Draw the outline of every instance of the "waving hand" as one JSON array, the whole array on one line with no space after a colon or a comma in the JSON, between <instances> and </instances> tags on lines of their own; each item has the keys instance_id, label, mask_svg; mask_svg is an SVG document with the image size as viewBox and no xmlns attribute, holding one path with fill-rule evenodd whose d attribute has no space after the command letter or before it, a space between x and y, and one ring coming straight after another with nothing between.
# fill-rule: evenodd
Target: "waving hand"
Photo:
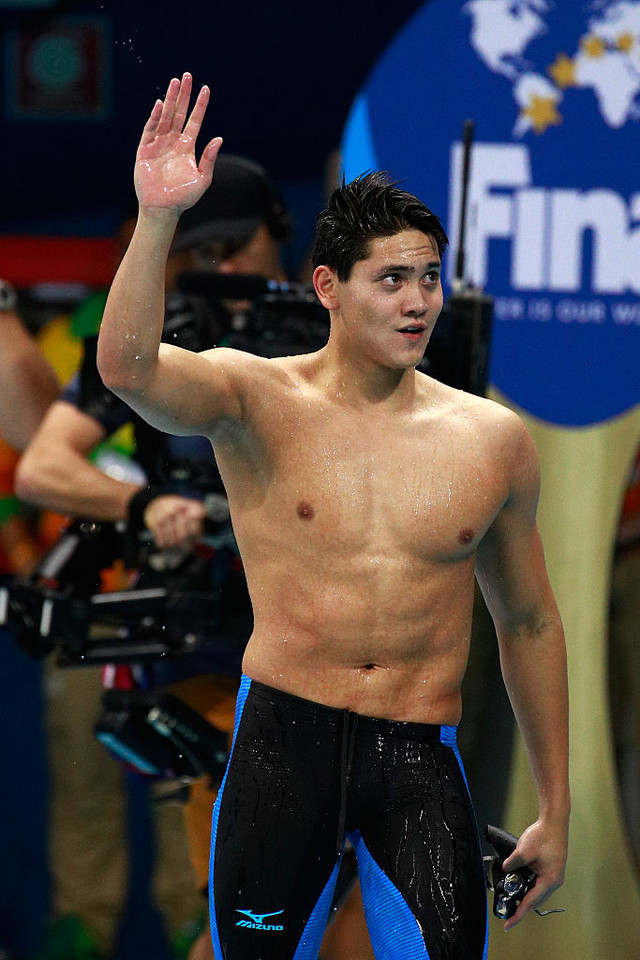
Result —
<instances>
[{"instance_id":1,"label":"waving hand","mask_svg":"<svg viewBox=\"0 0 640 960\"><path fill-rule=\"evenodd\" d=\"M223 139L217 136L206 145L198 165L195 154L195 145L209 101L209 89L205 85L201 88L190 115L187 119L192 87L192 75L186 72L180 80L172 78L164 101L157 100L144 129L137 153L134 180L139 203L143 208L172 209L180 213L197 202L211 182L215 161Z\"/></svg>"}]
</instances>

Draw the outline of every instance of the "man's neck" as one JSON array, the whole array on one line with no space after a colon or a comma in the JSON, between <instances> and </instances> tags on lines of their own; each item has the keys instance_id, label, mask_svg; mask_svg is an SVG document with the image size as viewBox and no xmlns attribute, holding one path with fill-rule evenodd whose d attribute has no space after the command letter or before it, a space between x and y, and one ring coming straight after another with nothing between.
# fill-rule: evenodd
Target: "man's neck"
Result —
<instances>
[{"instance_id":1,"label":"man's neck","mask_svg":"<svg viewBox=\"0 0 640 960\"><path fill-rule=\"evenodd\" d=\"M391 412L407 411L414 406L416 394L416 372L413 367L406 369L392 369L363 356L355 358L330 339L328 343L317 355L316 383L324 389L329 397L355 409L362 409L373 406L379 407L383 406Z\"/></svg>"}]
</instances>

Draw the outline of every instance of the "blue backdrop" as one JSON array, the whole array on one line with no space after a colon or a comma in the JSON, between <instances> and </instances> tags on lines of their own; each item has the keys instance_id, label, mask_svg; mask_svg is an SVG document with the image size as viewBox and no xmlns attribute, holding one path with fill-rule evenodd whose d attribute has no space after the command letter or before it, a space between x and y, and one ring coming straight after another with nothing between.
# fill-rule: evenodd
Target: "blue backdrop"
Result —
<instances>
[{"instance_id":1,"label":"blue backdrop","mask_svg":"<svg viewBox=\"0 0 640 960\"><path fill-rule=\"evenodd\" d=\"M580 0L503 2L499 0L434 0L421 8L384 53L354 103L342 144L347 180L369 168L387 169L442 216L456 245L460 180L460 137L465 118L476 119L476 144L473 155L467 242L468 277L496 298L491 380L510 399L539 418L564 425L583 426L621 414L640 399L640 178L634 158L640 145L640 3L613 1L594 4Z\"/></svg>"}]
</instances>

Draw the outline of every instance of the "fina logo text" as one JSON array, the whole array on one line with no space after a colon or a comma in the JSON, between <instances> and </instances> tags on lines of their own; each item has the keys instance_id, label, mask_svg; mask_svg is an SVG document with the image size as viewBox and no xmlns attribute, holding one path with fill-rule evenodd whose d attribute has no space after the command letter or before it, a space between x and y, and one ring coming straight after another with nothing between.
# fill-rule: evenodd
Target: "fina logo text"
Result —
<instances>
[{"instance_id":1,"label":"fina logo text","mask_svg":"<svg viewBox=\"0 0 640 960\"><path fill-rule=\"evenodd\" d=\"M257 914L250 910L238 909L235 911L245 915L250 919L241 919L236 922L237 926L256 930L276 932L277 931L283 931L284 927L280 925L264 923L265 918L275 916L283 913L283 910L276 911L271 913Z\"/></svg>"},{"instance_id":2,"label":"fina logo text","mask_svg":"<svg viewBox=\"0 0 640 960\"><path fill-rule=\"evenodd\" d=\"M610 188L584 190L559 188L547 189L533 185L531 158L528 148L521 144L478 143L474 148L469 201L476 222L469 238L468 261L475 283L485 286L488 278L489 247L492 240L509 241L511 245L510 284L515 291L577 292L583 285L583 247L586 231L592 231L594 242L590 286L594 294L640 293L640 193L634 193L629 201ZM462 146L455 143L452 147L450 202L453 223L458 223Z\"/></svg>"}]
</instances>

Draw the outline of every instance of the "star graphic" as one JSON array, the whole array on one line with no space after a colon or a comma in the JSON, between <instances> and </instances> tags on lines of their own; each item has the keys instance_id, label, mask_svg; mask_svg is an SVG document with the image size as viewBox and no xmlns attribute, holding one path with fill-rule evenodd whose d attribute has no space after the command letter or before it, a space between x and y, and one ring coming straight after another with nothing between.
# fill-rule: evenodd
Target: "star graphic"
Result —
<instances>
[{"instance_id":1,"label":"star graphic","mask_svg":"<svg viewBox=\"0 0 640 960\"><path fill-rule=\"evenodd\" d=\"M619 51L624 52L629 52L635 46L635 37L629 32L618 35L616 39L616 46Z\"/></svg>"},{"instance_id":2,"label":"star graphic","mask_svg":"<svg viewBox=\"0 0 640 960\"><path fill-rule=\"evenodd\" d=\"M601 38L595 35L587 35L581 39L581 46L584 53L587 57L596 59L602 57L606 49L605 41Z\"/></svg>"},{"instance_id":3,"label":"star graphic","mask_svg":"<svg viewBox=\"0 0 640 960\"><path fill-rule=\"evenodd\" d=\"M562 118L556 108L556 103L553 97L543 97L533 94L527 108L521 111L521 115L527 117L531 122L532 127L536 133L544 133L550 125L556 126L562 124Z\"/></svg>"},{"instance_id":4,"label":"star graphic","mask_svg":"<svg viewBox=\"0 0 640 960\"><path fill-rule=\"evenodd\" d=\"M553 80L556 86L561 89L565 89L569 87L576 86L575 65L573 59L562 53L561 53L556 56L554 63L549 66L547 71Z\"/></svg>"}]
</instances>

